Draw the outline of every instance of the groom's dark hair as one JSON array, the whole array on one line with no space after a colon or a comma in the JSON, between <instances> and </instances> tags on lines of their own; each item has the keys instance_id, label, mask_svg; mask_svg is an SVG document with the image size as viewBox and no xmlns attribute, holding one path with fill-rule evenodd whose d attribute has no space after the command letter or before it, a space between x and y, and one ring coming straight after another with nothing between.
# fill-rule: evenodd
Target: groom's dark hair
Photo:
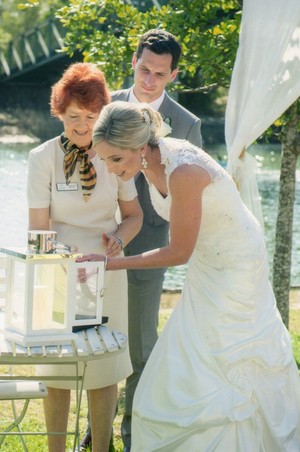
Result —
<instances>
[{"instance_id":1,"label":"groom's dark hair","mask_svg":"<svg viewBox=\"0 0 300 452\"><path fill-rule=\"evenodd\" d=\"M160 29L152 29L147 32L143 34L140 38L136 52L137 58L138 60L141 56L144 48L146 48L155 53L160 55L163 54L171 54L172 58L171 69L172 71L177 68L181 54L182 49L180 44L176 37L170 33L164 30Z\"/></svg>"}]
</instances>

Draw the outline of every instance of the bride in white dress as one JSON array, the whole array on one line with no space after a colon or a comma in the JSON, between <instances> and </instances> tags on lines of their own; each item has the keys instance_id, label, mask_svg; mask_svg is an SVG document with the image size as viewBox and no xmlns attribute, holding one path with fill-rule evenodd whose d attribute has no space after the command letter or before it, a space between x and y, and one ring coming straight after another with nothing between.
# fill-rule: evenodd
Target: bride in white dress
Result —
<instances>
[{"instance_id":1,"label":"bride in white dress","mask_svg":"<svg viewBox=\"0 0 300 452\"><path fill-rule=\"evenodd\" d=\"M82 260L105 260L107 270L172 266L188 262L188 269L181 299L174 310L149 359L135 394L133 410L133 440L131 450L135 452L157 451L174 452L300 452L300 382L288 333L277 310L274 296L269 280L268 260L262 231L258 223L242 202L234 183L226 171L202 150L185 141L162 137L160 116L147 105L116 102L104 107L94 130L95 149L110 170L126 181L142 170L148 180L152 203L159 214L170 222L170 242L168 246L135 256L108 258L95 254L84 256Z\"/></svg>"}]
</instances>

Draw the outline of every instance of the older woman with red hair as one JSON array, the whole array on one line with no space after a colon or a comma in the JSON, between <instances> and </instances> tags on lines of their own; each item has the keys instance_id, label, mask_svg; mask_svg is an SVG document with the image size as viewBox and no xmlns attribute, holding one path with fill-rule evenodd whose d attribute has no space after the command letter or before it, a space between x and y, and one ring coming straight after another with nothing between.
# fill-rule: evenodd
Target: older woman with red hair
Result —
<instances>
[{"instance_id":1,"label":"older woman with red hair","mask_svg":"<svg viewBox=\"0 0 300 452\"><path fill-rule=\"evenodd\" d=\"M101 110L110 100L109 92L103 73L92 63L75 63L69 67L58 82L52 87L51 102L51 114L61 120L63 127L62 134L42 144L30 152L28 164L28 179L27 192L29 211L29 229L55 230L59 241L77 244L78 251L83 253L100 252L112 257L121 253L123 248L137 233L141 227L142 215L133 180L125 182L114 174L109 173L104 163L96 154L92 144L92 130ZM108 354L100 360L89 362L86 371L83 387L88 390L90 418L92 434L93 451L104 452L108 450L117 400L117 383L129 376L132 370L128 350L121 354ZM105 289L103 315L108 316L110 328L127 333L127 280L125 270L119 272L109 272L105 274ZM76 388L76 381L51 380L47 383L49 396L45 399L44 407L47 430L54 432L66 432L70 402L70 390ZM49 452L64 452L66 445L66 435L48 435ZM47 366L38 368L39 374L58 376L67 376L72 372L69 366ZM119 210L121 219L119 225L116 219L116 211Z\"/></svg>"}]
</instances>

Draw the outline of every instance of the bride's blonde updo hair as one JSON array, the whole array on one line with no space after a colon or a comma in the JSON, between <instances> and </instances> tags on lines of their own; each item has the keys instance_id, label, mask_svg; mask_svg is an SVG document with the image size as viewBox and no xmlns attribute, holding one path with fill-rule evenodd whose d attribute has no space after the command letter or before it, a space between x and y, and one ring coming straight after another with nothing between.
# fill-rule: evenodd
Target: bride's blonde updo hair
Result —
<instances>
[{"instance_id":1,"label":"bride's blonde updo hair","mask_svg":"<svg viewBox=\"0 0 300 452\"><path fill-rule=\"evenodd\" d=\"M124 101L116 101L105 106L102 110L93 130L93 144L95 145L101 141L105 141L114 146L124 149L138 150L146 144L148 144L153 147L158 144L158 139L162 136L161 132L163 123L161 115L150 107L148 104L136 104Z\"/></svg>"}]
</instances>

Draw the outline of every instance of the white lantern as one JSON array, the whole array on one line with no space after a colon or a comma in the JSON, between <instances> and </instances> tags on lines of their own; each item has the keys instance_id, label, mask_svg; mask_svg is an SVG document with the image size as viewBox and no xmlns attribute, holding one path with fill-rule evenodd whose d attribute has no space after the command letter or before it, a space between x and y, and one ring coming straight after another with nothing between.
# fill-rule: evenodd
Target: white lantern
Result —
<instances>
[{"instance_id":1,"label":"white lantern","mask_svg":"<svg viewBox=\"0 0 300 452\"><path fill-rule=\"evenodd\" d=\"M18 344L26 346L41 345L52 345L68 343L75 338L75 331L88 326L98 325L102 324L102 315L104 275L104 262L92 262L76 263L77 253L49 253L39 254L33 253L29 250L0 248L1 252L7 255L7 286L4 336Z\"/></svg>"}]
</instances>

